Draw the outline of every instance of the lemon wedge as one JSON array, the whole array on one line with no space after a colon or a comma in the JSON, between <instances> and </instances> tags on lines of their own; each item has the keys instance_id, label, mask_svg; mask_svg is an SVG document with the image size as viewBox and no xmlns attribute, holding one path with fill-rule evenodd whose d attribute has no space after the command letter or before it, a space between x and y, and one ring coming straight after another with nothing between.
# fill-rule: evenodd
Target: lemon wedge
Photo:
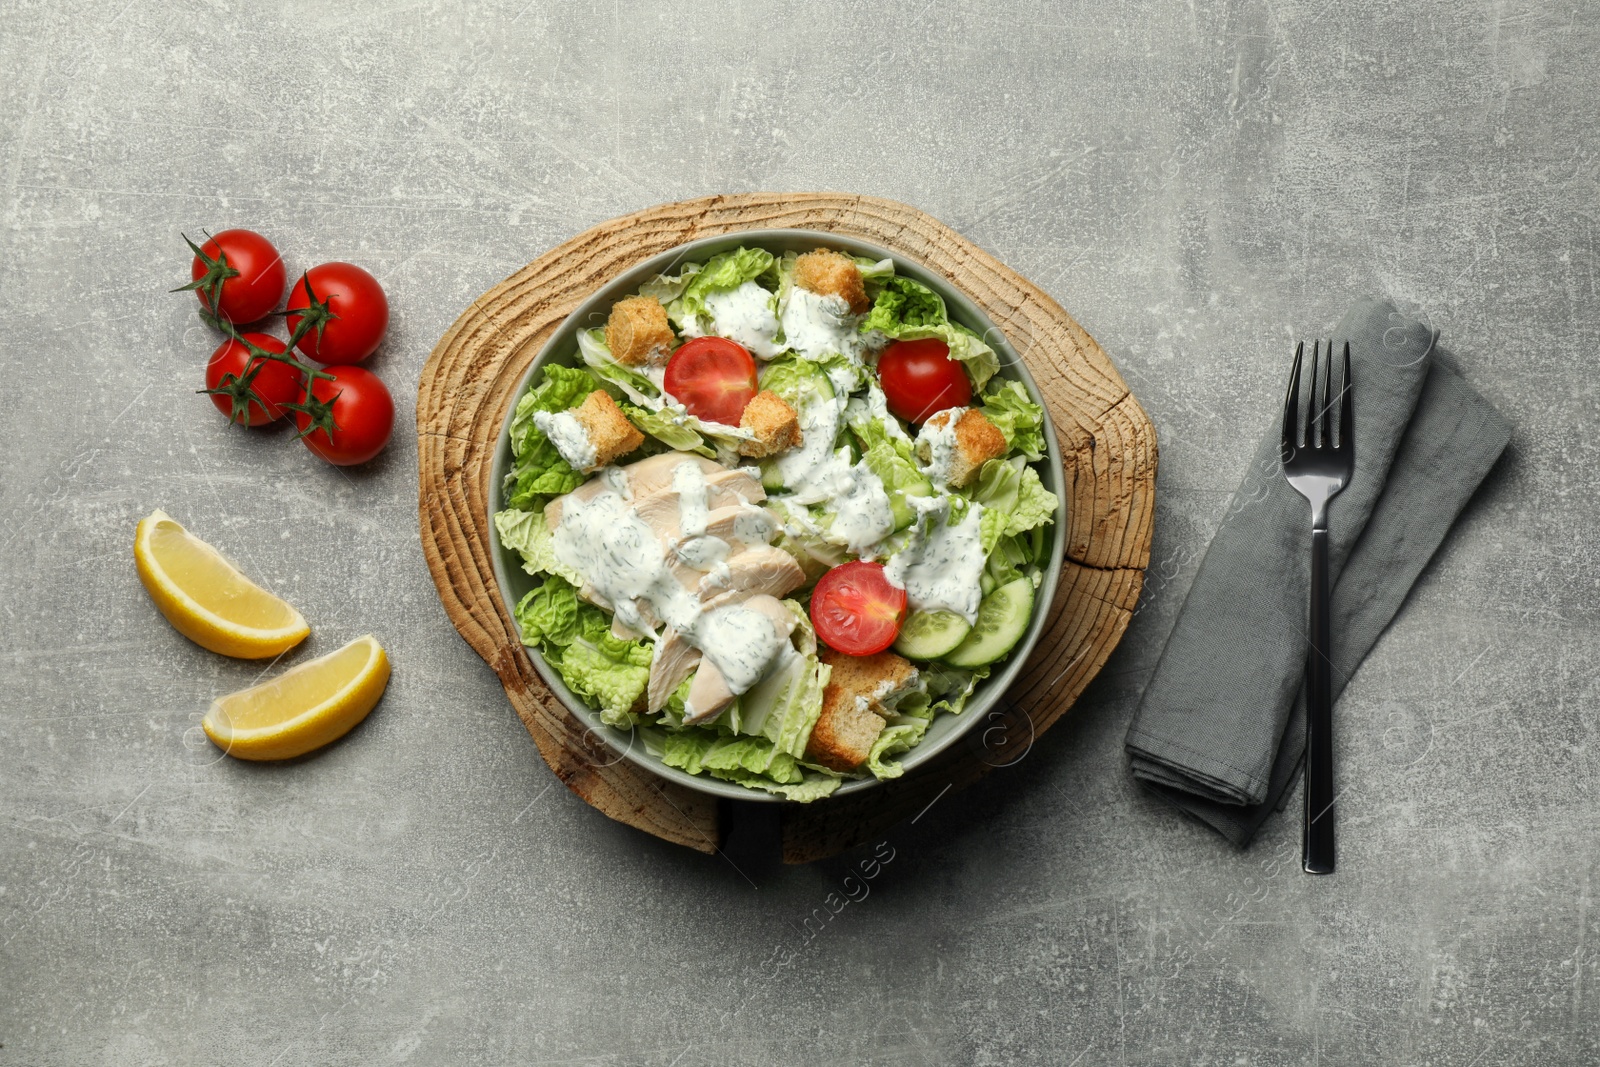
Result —
<instances>
[{"instance_id":1,"label":"lemon wedge","mask_svg":"<svg viewBox=\"0 0 1600 1067\"><path fill-rule=\"evenodd\" d=\"M225 655L253 659L275 657L302 641L311 631L302 615L286 602L254 584L212 546L195 537L159 508L137 525L134 553L140 579L162 614L181 633L203 647Z\"/></svg>"},{"instance_id":2,"label":"lemon wedge","mask_svg":"<svg viewBox=\"0 0 1600 1067\"><path fill-rule=\"evenodd\" d=\"M246 760L279 760L302 755L336 740L362 721L382 697L391 673L387 654L371 635L366 635L327 655L298 666L269 681L216 699L201 723L208 737L227 754Z\"/></svg>"}]
</instances>

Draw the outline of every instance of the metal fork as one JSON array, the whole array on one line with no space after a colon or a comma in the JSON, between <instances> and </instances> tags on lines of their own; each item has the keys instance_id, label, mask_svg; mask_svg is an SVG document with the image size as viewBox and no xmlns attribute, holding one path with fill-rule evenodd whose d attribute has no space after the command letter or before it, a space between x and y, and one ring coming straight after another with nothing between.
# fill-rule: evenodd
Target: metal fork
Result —
<instances>
[{"instance_id":1,"label":"metal fork","mask_svg":"<svg viewBox=\"0 0 1600 1067\"><path fill-rule=\"evenodd\" d=\"M1282 466L1289 484L1309 501L1312 511L1312 554L1309 650L1306 674L1307 727L1305 761L1305 816L1303 838L1303 869L1310 874L1329 874L1335 870L1334 795L1332 755L1331 645L1328 502L1347 485L1353 473L1353 399L1348 341L1343 346L1343 377L1337 397L1333 393L1333 341L1328 340L1325 353L1321 342L1314 342L1304 424L1300 408L1304 345L1298 343L1286 398L1282 432Z\"/></svg>"}]
</instances>

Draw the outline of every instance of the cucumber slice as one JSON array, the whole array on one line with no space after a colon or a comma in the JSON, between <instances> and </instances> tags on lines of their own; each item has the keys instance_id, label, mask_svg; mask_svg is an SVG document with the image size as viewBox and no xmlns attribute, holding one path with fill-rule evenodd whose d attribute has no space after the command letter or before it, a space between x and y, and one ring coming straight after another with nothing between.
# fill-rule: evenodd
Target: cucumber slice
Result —
<instances>
[{"instance_id":1,"label":"cucumber slice","mask_svg":"<svg viewBox=\"0 0 1600 1067\"><path fill-rule=\"evenodd\" d=\"M931 612L913 611L905 620L893 648L900 655L917 660L934 660L946 655L962 643L972 628L961 615L945 610L936 610Z\"/></svg>"},{"instance_id":2,"label":"cucumber slice","mask_svg":"<svg viewBox=\"0 0 1600 1067\"><path fill-rule=\"evenodd\" d=\"M761 460L758 465L761 473L760 482L764 489L770 492L781 491L786 488L782 477L779 471L776 459L769 458Z\"/></svg>"},{"instance_id":3,"label":"cucumber slice","mask_svg":"<svg viewBox=\"0 0 1600 1067\"><path fill-rule=\"evenodd\" d=\"M974 669L1001 659L1013 649L1028 627L1034 602L1034 591L1030 579L1023 577L1006 584L984 598L980 606L977 620L970 633L955 649L944 657L944 662L959 668Z\"/></svg>"}]
</instances>

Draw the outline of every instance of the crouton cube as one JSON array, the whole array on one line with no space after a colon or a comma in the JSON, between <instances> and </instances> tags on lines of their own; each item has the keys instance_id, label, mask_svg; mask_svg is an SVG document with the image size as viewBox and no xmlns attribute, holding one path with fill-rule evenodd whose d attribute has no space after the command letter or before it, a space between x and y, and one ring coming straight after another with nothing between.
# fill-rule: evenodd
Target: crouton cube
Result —
<instances>
[{"instance_id":1,"label":"crouton cube","mask_svg":"<svg viewBox=\"0 0 1600 1067\"><path fill-rule=\"evenodd\" d=\"M853 771L866 761L870 754L872 746L885 727L885 719L872 711L858 704L854 696L842 699L831 686L825 692L822 710L812 732L806 748L807 759L839 772Z\"/></svg>"},{"instance_id":2,"label":"crouton cube","mask_svg":"<svg viewBox=\"0 0 1600 1067\"><path fill-rule=\"evenodd\" d=\"M854 695L865 698L870 709L881 716L890 713L899 696L916 685L918 678L917 668L908 660L889 650L866 656L850 656L823 645L819 647L819 659L832 667L829 685Z\"/></svg>"},{"instance_id":3,"label":"crouton cube","mask_svg":"<svg viewBox=\"0 0 1600 1067\"><path fill-rule=\"evenodd\" d=\"M577 407L558 413L534 412L535 425L550 439L564 460L576 470L587 473L596 470L637 449L643 442L644 436L626 417L611 397L602 390L595 390Z\"/></svg>"},{"instance_id":4,"label":"crouton cube","mask_svg":"<svg viewBox=\"0 0 1600 1067\"><path fill-rule=\"evenodd\" d=\"M644 434L629 421L612 397L602 390L594 390L575 410L575 416L584 427L593 445L596 455L592 470L607 465L639 448L644 442Z\"/></svg>"},{"instance_id":5,"label":"crouton cube","mask_svg":"<svg viewBox=\"0 0 1600 1067\"><path fill-rule=\"evenodd\" d=\"M605 330L606 343L616 361L631 366L665 363L675 343L675 337L663 307L655 298L637 296L621 300L613 306Z\"/></svg>"},{"instance_id":6,"label":"crouton cube","mask_svg":"<svg viewBox=\"0 0 1600 1067\"><path fill-rule=\"evenodd\" d=\"M793 277L794 284L811 292L826 296L837 296L843 299L852 314L864 314L870 307L860 270L852 258L839 252L827 249L819 249L799 255L795 263Z\"/></svg>"},{"instance_id":7,"label":"crouton cube","mask_svg":"<svg viewBox=\"0 0 1600 1067\"><path fill-rule=\"evenodd\" d=\"M746 406L740 421L740 428L755 433L756 439L752 441L740 441L739 452L747 457L760 458L774 455L803 443L796 410L776 394L765 390L758 393Z\"/></svg>"},{"instance_id":8,"label":"crouton cube","mask_svg":"<svg viewBox=\"0 0 1600 1067\"><path fill-rule=\"evenodd\" d=\"M935 481L953 487L960 487L969 483L987 461L1004 456L1008 447L1003 433L980 412L969 408L954 408L936 413L925 422L916 440L916 452L924 465L924 472Z\"/></svg>"},{"instance_id":9,"label":"crouton cube","mask_svg":"<svg viewBox=\"0 0 1600 1067\"><path fill-rule=\"evenodd\" d=\"M807 758L832 769L844 772L856 769L868 758L873 744L884 728L885 720L896 700L916 684L918 671L909 661L889 651L863 657L848 656L822 646L818 657L833 668L824 692L822 709L807 746Z\"/></svg>"}]
</instances>

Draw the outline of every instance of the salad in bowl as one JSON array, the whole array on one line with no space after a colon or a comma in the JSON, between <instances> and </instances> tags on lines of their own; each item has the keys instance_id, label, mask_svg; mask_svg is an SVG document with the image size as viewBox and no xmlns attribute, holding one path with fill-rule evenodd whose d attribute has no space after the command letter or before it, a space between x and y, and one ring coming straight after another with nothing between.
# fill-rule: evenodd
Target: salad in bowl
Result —
<instances>
[{"instance_id":1,"label":"salad in bowl","mask_svg":"<svg viewBox=\"0 0 1600 1067\"><path fill-rule=\"evenodd\" d=\"M968 326L977 313L962 297L959 317L927 271L843 238L771 231L696 254L696 246L608 289L577 312L536 361L507 421L494 526L500 552L523 572L507 604L543 676L624 753L660 772L726 793L806 802L892 778L960 731L944 724L1004 689L1039 631L1053 590L1064 533L1059 460L1047 414L998 332Z\"/></svg>"}]
</instances>

